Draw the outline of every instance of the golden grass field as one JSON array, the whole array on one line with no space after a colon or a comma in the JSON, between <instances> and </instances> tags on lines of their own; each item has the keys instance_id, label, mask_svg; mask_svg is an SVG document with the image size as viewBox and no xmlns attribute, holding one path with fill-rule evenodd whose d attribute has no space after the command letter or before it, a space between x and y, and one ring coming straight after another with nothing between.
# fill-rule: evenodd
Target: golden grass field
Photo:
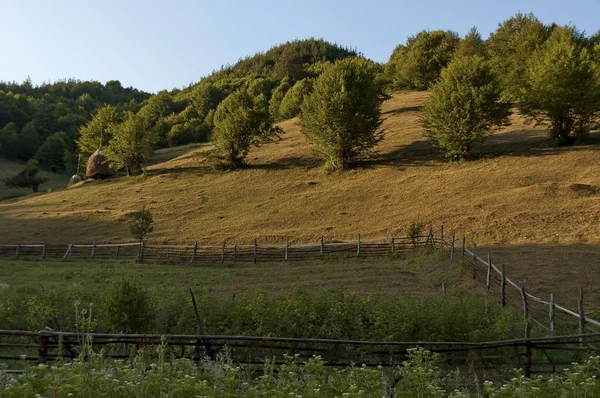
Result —
<instances>
[{"instance_id":1,"label":"golden grass field","mask_svg":"<svg viewBox=\"0 0 600 398\"><path fill-rule=\"evenodd\" d=\"M338 174L325 175L293 119L280 123L285 132L280 140L251 150L246 169L235 171L216 171L201 154L207 147L161 152L159 161L148 167L148 175L87 183L77 188L0 202L0 240L4 242L54 242L129 241L127 214L146 204L153 211L156 228L150 239L155 242L216 242L250 243L255 236L261 242L317 242L323 234L326 239L354 239L359 232L363 239L405 235L410 222L419 220L452 229L483 247L492 247L498 262L506 262L512 279L525 279L543 294L562 289L576 297L576 286L585 286L593 296L600 297L600 278L595 271L600 262L600 174L600 147L598 133L592 134L592 144L555 149L547 139L545 129L527 124L520 116L512 116L512 125L495 134L476 151L477 160L461 163L448 163L423 136L419 121L421 107L427 100L427 92L406 92L396 94L383 105L385 140L378 146L376 154L359 168ZM587 184L587 189L574 190L574 184Z\"/></svg>"}]
</instances>

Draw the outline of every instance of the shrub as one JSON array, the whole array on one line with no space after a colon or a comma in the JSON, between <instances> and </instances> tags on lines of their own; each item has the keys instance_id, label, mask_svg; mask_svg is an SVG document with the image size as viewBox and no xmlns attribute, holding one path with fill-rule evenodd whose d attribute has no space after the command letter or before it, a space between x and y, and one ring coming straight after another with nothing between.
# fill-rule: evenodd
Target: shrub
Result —
<instances>
[{"instance_id":1,"label":"shrub","mask_svg":"<svg viewBox=\"0 0 600 398\"><path fill-rule=\"evenodd\" d=\"M351 58L338 61L330 67L315 81L314 90L302 103L300 124L302 132L325 162L325 167L329 170L341 170L346 168L360 156L374 148L377 143L383 139L383 132L380 128L382 122L380 107L383 100L383 93L377 81L378 70L374 62L361 58Z\"/></svg>"},{"instance_id":2,"label":"shrub","mask_svg":"<svg viewBox=\"0 0 600 398\"><path fill-rule=\"evenodd\" d=\"M113 332L130 333L145 333L150 331L155 315L154 310L147 292L136 284L126 280L121 280L112 283L103 299L102 308L102 326Z\"/></svg>"},{"instance_id":3,"label":"shrub","mask_svg":"<svg viewBox=\"0 0 600 398\"><path fill-rule=\"evenodd\" d=\"M154 227L153 224L154 220L152 215L149 209L144 206L139 210L133 213L131 217L130 224L130 232L140 243L144 242L144 239L152 232Z\"/></svg>"},{"instance_id":4,"label":"shrub","mask_svg":"<svg viewBox=\"0 0 600 398\"><path fill-rule=\"evenodd\" d=\"M18 173L17 175L3 179L5 185L11 188L31 188L34 192L38 192L40 185L48 181L49 179L45 177L37 176L39 171L37 167L37 162L32 159L26 165L23 170Z\"/></svg>"},{"instance_id":5,"label":"shrub","mask_svg":"<svg viewBox=\"0 0 600 398\"><path fill-rule=\"evenodd\" d=\"M433 86L430 100L423 108L423 115L422 122L425 129L425 136L434 141L447 158L454 160L465 159L470 153L474 145L484 141L490 132L508 123L508 117L510 113L510 103L500 101L501 91L500 83L490 67L489 63L482 58L477 56L456 58L442 73L440 81Z\"/></svg>"}]
</instances>

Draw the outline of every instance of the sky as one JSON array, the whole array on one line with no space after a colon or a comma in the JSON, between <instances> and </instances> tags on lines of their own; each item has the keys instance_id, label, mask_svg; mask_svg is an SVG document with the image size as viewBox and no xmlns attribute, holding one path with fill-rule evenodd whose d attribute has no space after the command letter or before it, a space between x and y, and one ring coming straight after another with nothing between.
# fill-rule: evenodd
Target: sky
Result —
<instances>
[{"instance_id":1,"label":"sky","mask_svg":"<svg viewBox=\"0 0 600 398\"><path fill-rule=\"evenodd\" d=\"M224 65L233 64L240 58L267 50L273 46L290 40L317 37L355 49L377 62L386 62L396 45L422 30L450 29L463 36L473 26L477 26L484 39L496 29L499 23L519 12L533 12L543 23L573 24L590 35L600 29L600 1L596 0L456 0L452 1L434 0L361 0L277 0L220 0L207 1L201 0L0 0L0 80L21 82L29 76L34 84L68 78L101 81L118 80L126 87L132 86L149 92L185 87Z\"/></svg>"}]
</instances>

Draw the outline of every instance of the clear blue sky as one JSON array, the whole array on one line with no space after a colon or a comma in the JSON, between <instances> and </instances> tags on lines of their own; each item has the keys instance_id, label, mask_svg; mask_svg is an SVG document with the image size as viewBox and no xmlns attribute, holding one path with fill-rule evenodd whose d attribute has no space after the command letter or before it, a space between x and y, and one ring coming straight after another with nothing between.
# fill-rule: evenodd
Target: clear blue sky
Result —
<instances>
[{"instance_id":1,"label":"clear blue sky","mask_svg":"<svg viewBox=\"0 0 600 398\"><path fill-rule=\"evenodd\" d=\"M0 0L0 80L22 81L29 75L35 84L64 78L91 79L103 82L115 79L123 84L152 92L186 86L225 64L234 63L241 57L267 50L276 44L295 39L319 37L357 49L375 61L385 62L396 45L423 29L451 29L463 35L475 24L486 39L499 23L520 11L533 13L545 23L573 24L590 34L600 29L600 0L510 0L496 1L474 0L416 0L411 1L391 0L256 0L252 1L232 0L195 1L189 0Z\"/></svg>"}]
</instances>

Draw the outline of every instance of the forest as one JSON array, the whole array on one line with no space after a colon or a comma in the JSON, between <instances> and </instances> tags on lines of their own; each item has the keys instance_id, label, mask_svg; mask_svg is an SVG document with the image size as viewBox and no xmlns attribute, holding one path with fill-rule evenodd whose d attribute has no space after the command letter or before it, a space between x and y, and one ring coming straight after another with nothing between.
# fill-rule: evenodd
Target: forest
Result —
<instances>
[{"instance_id":1,"label":"forest","mask_svg":"<svg viewBox=\"0 0 600 398\"><path fill-rule=\"evenodd\" d=\"M308 97L312 95L318 78L341 59L365 59L358 50L320 39L311 39L288 42L222 67L186 88L166 90L151 94L123 85L117 80L107 82L68 80L33 85L29 79L23 82L0 82L0 156L23 161L34 159L42 169L57 172L77 172L78 154L82 154L81 165L98 147L107 148L112 165L129 173L139 171L153 149L170 147L213 140L218 147L232 144L223 141L224 130L241 129L226 116L249 107L256 115L252 129L264 132L249 140L247 145L257 144L261 140L277 136L277 132L269 127L275 122L299 116ZM474 26L463 38L451 30L421 31L396 47L385 65L366 60L355 68L368 70L374 78L378 97L383 98L394 90L429 90L440 83L442 72L453 62L465 57L481 59L481 64L470 72L475 79L496 79L495 92L487 101L501 102L502 106L495 108L487 130L504 122L512 105L520 104L520 110L537 122L554 118L551 131L558 145L582 141L600 107L600 31L590 36L573 26L545 25L532 14L518 14L504 21L485 41ZM441 94L435 97L425 115L432 116L446 106L457 106ZM554 109L554 117L542 109L556 105L544 103L543 98L561 98L566 103L576 102L573 106ZM562 77L559 66L553 70L543 69L557 59L564 59L572 74ZM438 134L435 123L425 121L429 136L437 141L442 150L447 143ZM462 158L473 142L469 141L462 148L446 149L451 160ZM307 130L320 128L316 120L301 122ZM233 164L246 154L243 147L230 157ZM373 147L378 139L372 135L364 148ZM469 65L455 66L459 76ZM316 99L305 108L322 106ZM377 128L376 114L370 131ZM122 154L136 152L124 160ZM571 94L563 92L568 84Z\"/></svg>"}]
</instances>

